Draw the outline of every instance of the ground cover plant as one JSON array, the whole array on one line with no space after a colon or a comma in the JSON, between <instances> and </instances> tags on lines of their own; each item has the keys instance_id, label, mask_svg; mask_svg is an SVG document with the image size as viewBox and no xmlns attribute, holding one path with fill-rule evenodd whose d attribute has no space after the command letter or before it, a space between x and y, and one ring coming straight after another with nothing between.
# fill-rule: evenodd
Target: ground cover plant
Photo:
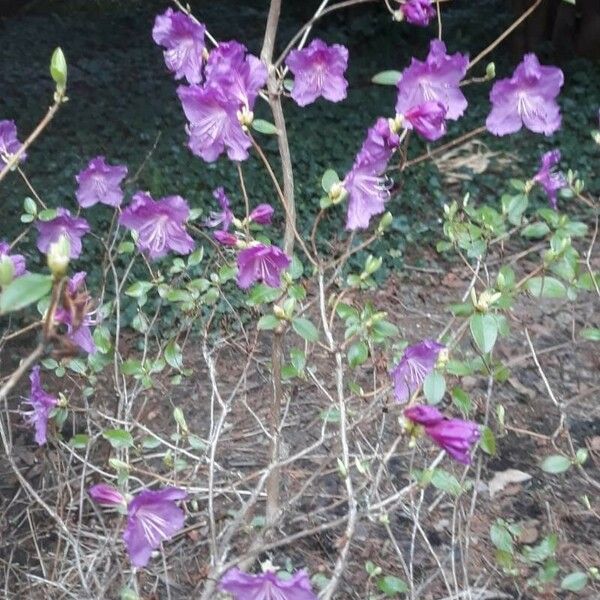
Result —
<instances>
[{"instance_id":1,"label":"ground cover plant","mask_svg":"<svg viewBox=\"0 0 600 600\"><path fill-rule=\"evenodd\" d=\"M299 29L283 27L279 0L254 14L261 26L214 32L209 8L157 2L144 25L149 47L138 57L169 86L158 102L149 94L141 117L160 121L170 144L146 132L134 162L125 161L129 119L120 120L118 109L127 101L107 85L103 99L121 127L100 125L113 138L64 163L50 156L56 188L37 185L49 174L36 171L36 150L61 132L54 127L86 86L86 61L57 46L49 57L49 109L37 124L21 126L17 91L0 123L0 178L17 224L0 245L0 313L3 319L0 436L3 444L2 577L6 597L147 598L490 598L595 597L598 592L598 375L598 185L594 171L600 147L593 78L581 72L564 101L565 71L534 52L493 62L507 35L530 17L544 0L537 0L522 14L496 18L502 27L484 44L463 45L460 24L470 13L431 0L320 2ZM404 48L369 73L368 111L342 111L352 101L352 64L358 46L327 32L327 20L369 4L354 28L372 40L379 23L423 37L417 52ZM312 141L306 115L335 113L327 129L318 118ZM78 125L66 130L85 147L94 136ZM524 159L515 158L515 144L527 149Z\"/></svg>"}]
</instances>

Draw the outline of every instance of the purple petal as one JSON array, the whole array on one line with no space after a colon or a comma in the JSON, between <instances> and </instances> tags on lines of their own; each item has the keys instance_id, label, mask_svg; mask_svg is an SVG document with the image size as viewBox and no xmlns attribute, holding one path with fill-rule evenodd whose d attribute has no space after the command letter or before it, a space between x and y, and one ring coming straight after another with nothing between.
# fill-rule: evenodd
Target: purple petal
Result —
<instances>
[{"instance_id":1,"label":"purple petal","mask_svg":"<svg viewBox=\"0 0 600 600\"><path fill-rule=\"evenodd\" d=\"M93 501L99 504L116 506L119 505L125 505L125 499L121 493L115 488L109 485L100 483L93 486L88 489L88 493Z\"/></svg>"},{"instance_id":2,"label":"purple petal","mask_svg":"<svg viewBox=\"0 0 600 600\"><path fill-rule=\"evenodd\" d=\"M290 579L282 579L272 572L267 572L255 575L243 572L236 568L232 568L221 579L219 586L220 590L230 593L235 600L317 600L317 596L313 592L307 572L303 570L296 572Z\"/></svg>"},{"instance_id":3,"label":"purple petal","mask_svg":"<svg viewBox=\"0 0 600 600\"><path fill-rule=\"evenodd\" d=\"M78 187L76 194L77 199L80 205L85 208L92 206L99 202L111 206L119 206L123 198L123 192L120 186L128 171L126 166L121 165L113 166L107 165L103 156L99 156L91 160L86 168L76 176Z\"/></svg>"}]
</instances>

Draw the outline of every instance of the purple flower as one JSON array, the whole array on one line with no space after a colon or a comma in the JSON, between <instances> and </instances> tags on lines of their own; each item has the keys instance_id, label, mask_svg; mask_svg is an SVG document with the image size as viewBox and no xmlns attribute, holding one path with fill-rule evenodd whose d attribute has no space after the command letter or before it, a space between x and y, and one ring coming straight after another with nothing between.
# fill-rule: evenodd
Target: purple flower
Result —
<instances>
[{"instance_id":1,"label":"purple flower","mask_svg":"<svg viewBox=\"0 0 600 600\"><path fill-rule=\"evenodd\" d=\"M180 254L188 254L195 248L194 240L186 232L184 225L189 216L189 208L186 200L179 196L169 196L156 201L147 192L139 192L134 195L131 203L123 212L119 221L121 225L137 233L136 245L143 252L147 254L150 259L154 260L163 257L170 251Z\"/></svg>"},{"instance_id":2,"label":"purple flower","mask_svg":"<svg viewBox=\"0 0 600 600\"><path fill-rule=\"evenodd\" d=\"M15 122L11 120L2 120L0 123L0 168L3 168L7 163L9 157L19 151L22 145L17 136L17 130ZM23 153L19 160L23 162L26 158L26 153Z\"/></svg>"},{"instance_id":3,"label":"purple flower","mask_svg":"<svg viewBox=\"0 0 600 600\"><path fill-rule=\"evenodd\" d=\"M402 16L407 22L418 26L425 27L429 24L430 20L436 16L436 11L431 0L407 0L401 4L399 11Z\"/></svg>"},{"instance_id":4,"label":"purple flower","mask_svg":"<svg viewBox=\"0 0 600 600\"><path fill-rule=\"evenodd\" d=\"M210 54L205 71L206 80L204 86L180 86L177 91L188 122L186 129L189 137L188 146L193 153L208 162L214 162L226 149L229 159L237 161L246 160L251 142L244 130L244 126L251 122L254 104L260 90L266 82L268 73L266 67L257 57L247 54L244 45L232 41L219 44Z\"/></svg>"},{"instance_id":5,"label":"purple flower","mask_svg":"<svg viewBox=\"0 0 600 600\"><path fill-rule=\"evenodd\" d=\"M225 246L231 246L233 247L237 245L238 239L235 235L223 230L217 230L213 232L213 237L221 244Z\"/></svg>"},{"instance_id":6,"label":"purple flower","mask_svg":"<svg viewBox=\"0 0 600 600\"><path fill-rule=\"evenodd\" d=\"M457 53L450 55L446 54L446 45L441 41L436 39L431 41L429 53L424 63L413 58L410 65L403 71L402 76L398 84L398 94L396 106L396 113L405 114L411 109L430 101L440 102L446 109L446 119L457 120L464 112L468 104L459 87L459 83L464 76L468 66L468 55Z\"/></svg>"},{"instance_id":7,"label":"purple flower","mask_svg":"<svg viewBox=\"0 0 600 600\"><path fill-rule=\"evenodd\" d=\"M557 192L569 184L563 174L552 170L560 162L561 156L560 150L556 149L545 153L542 157L538 173L534 176L533 181L539 184L545 190L552 208L557 209Z\"/></svg>"},{"instance_id":8,"label":"purple flower","mask_svg":"<svg viewBox=\"0 0 600 600\"><path fill-rule=\"evenodd\" d=\"M77 217L73 217L68 209L60 207L56 209L56 217L47 221L38 220L35 225L38 231L37 247L42 253L47 253L51 245L59 240L63 235L68 239L69 245L69 257L72 259L80 256L82 249L82 245L81 238L90 231L90 227L87 221L83 218Z\"/></svg>"},{"instance_id":9,"label":"purple flower","mask_svg":"<svg viewBox=\"0 0 600 600\"><path fill-rule=\"evenodd\" d=\"M390 128L389 120L380 117L374 126L368 130L367 138L364 142L351 170L346 176L342 185L349 195L346 228L351 230L368 228L371 216L382 213L385 209L385 202L389 199L390 193L385 177L385 172L389 161L399 142L399 138Z\"/></svg>"},{"instance_id":10,"label":"purple flower","mask_svg":"<svg viewBox=\"0 0 600 600\"><path fill-rule=\"evenodd\" d=\"M258 244L242 250L238 253L237 260L238 271L237 280L238 286L244 290L253 284L260 281L273 288L279 288L281 284L281 274L291 263L291 259L276 246L270 245Z\"/></svg>"},{"instance_id":11,"label":"purple flower","mask_svg":"<svg viewBox=\"0 0 600 600\"><path fill-rule=\"evenodd\" d=\"M250 139L243 129L238 117L238 107L236 102L232 102L225 92L214 86L201 87L193 86L180 86L177 91L187 119L188 146L192 152L207 162L214 162L226 149L229 160L242 161L248 158L248 149L251 145Z\"/></svg>"},{"instance_id":12,"label":"purple flower","mask_svg":"<svg viewBox=\"0 0 600 600\"><path fill-rule=\"evenodd\" d=\"M82 207L86 208L94 205L99 202L111 206L115 207L121 204L123 197L123 193L120 186L121 182L126 176L128 171L126 166L121 165L113 166L106 164L104 156L98 156L90 161L87 167L76 176L76 180L79 185L76 194L77 200Z\"/></svg>"},{"instance_id":13,"label":"purple flower","mask_svg":"<svg viewBox=\"0 0 600 600\"><path fill-rule=\"evenodd\" d=\"M320 39L314 39L309 46L301 50L292 50L286 60L286 64L295 77L291 96L299 106L305 106L312 103L321 96L332 102L338 102L346 98L348 83L344 76L348 63L348 50L345 46L337 44L329 46Z\"/></svg>"},{"instance_id":14,"label":"purple flower","mask_svg":"<svg viewBox=\"0 0 600 600\"><path fill-rule=\"evenodd\" d=\"M251 111L260 90L266 83L268 75L267 67L256 56L248 54L245 46L235 41L221 42L210 54L206 66L206 85L217 87L236 102L236 109L244 108Z\"/></svg>"},{"instance_id":15,"label":"purple flower","mask_svg":"<svg viewBox=\"0 0 600 600\"><path fill-rule=\"evenodd\" d=\"M205 26L184 13L168 8L165 13L156 17L152 33L153 39L155 43L165 48L164 55L165 63L168 69L175 74L176 79L186 78L189 83L200 83L202 79L202 67L203 53L205 49Z\"/></svg>"},{"instance_id":16,"label":"purple flower","mask_svg":"<svg viewBox=\"0 0 600 600\"><path fill-rule=\"evenodd\" d=\"M136 567L145 567L149 561L152 551L158 548L162 542L171 538L183 528L185 517L184 513L174 502L185 499L187 495L183 489L167 487L157 491L145 490L136 495L129 503L127 507L127 523L123 536L132 564ZM100 504L117 505L124 503L124 498L114 487L99 483L88 490L92 499Z\"/></svg>"},{"instance_id":17,"label":"purple flower","mask_svg":"<svg viewBox=\"0 0 600 600\"><path fill-rule=\"evenodd\" d=\"M150 558L152 551L158 548L162 541L168 540L183 528L185 517L184 513L174 502L185 499L187 494L183 489L168 487L158 491L145 490L136 495L127 507L128 513L127 524L123 536L132 564L137 567L142 567L146 566Z\"/></svg>"},{"instance_id":18,"label":"purple flower","mask_svg":"<svg viewBox=\"0 0 600 600\"><path fill-rule=\"evenodd\" d=\"M303 570L296 572L290 579L282 579L274 573L269 571L256 575L243 572L236 567L226 572L219 584L220 590L227 592L233 596L234 600L317 600L317 596L313 591L307 572Z\"/></svg>"},{"instance_id":19,"label":"purple flower","mask_svg":"<svg viewBox=\"0 0 600 600\"><path fill-rule=\"evenodd\" d=\"M417 405L404 410L404 415L413 422L424 427L425 432L437 445L450 454L454 459L463 464L468 465L471 461L470 455L472 447L478 440L480 436L479 427L476 423L459 419L449 419L441 414L436 408L431 406Z\"/></svg>"},{"instance_id":20,"label":"purple flower","mask_svg":"<svg viewBox=\"0 0 600 600\"><path fill-rule=\"evenodd\" d=\"M249 216L249 221L254 222L261 225L270 225L274 211L273 206L264 203L259 205L254 209L252 211Z\"/></svg>"},{"instance_id":21,"label":"purple flower","mask_svg":"<svg viewBox=\"0 0 600 600\"><path fill-rule=\"evenodd\" d=\"M10 254L11 249L9 244L4 241L0 241L0 261L6 257L12 262L13 271L12 276L14 278L19 277L25 273L26 268L26 264L24 256L17 254Z\"/></svg>"},{"instance_id":22,"label":"purple flower","mask_svg":"<svg viewBox=\"0 0 600 600\"><path fill-rule=\"evenodd\" d=\"M52 411L58 402L57 398L49 394L42 388L40 378L40 367L36 365L32 370L30 375L31 389L29 398L27 402L34 410L24 413L25 418L28 423L34 427L35 431L35 440L40 447L47 442L47 426L50 415Z\"/></svg>"},{"instance_id":23,"label":"purple flower","mask_svg":"<svg viewBox=\"0 0 600 600\"><path fill-rule=\"evenodd\" d=\"M103 483L99 483L89 488L88 492L92 500L97 503L103 505L114 506L125 505L126 503L124 496L114 487Z\"/></svg>"},{"instance_id":24,"label":"purple flower","mask_svg":"<svg viewBox=\"0 0 600 600\"><path fill-rule=\"evenodd\" d=\"M85 288L85 282L86 272L79 272L69 279L66 285L65 294L68 300L67 304L68 308L62 307L57 308L55 315L55 320L67 326L67 336L70 341L88 354L94 354L97 350L90 328L96 322L93 318L94 312L91 308L91 299Z\"/></svg>"},{"instance_id":25,"label":"purple flower","mask_svg":"<svg viewBox=\"0 0 600 600\"><path fill-rule=\"evenodd\" d=\"M446 125L445 121L446 115L446 109L442 103L437 101L429 101L411 108L403 115L405 126L408 129L413 129L423 137L430 141L434 141L443 136L446 132Z\"/></svg>"},{"instance_id":26,"label":"purple flower","mask_svg":"<svg viewBox=\"0 0 600 600\"><path fill-rule=\"evenodd\" d=\"M209 218L205 222L206 225L210 227L217 227L222 224L222 231L227 231L234 217L233 213L230 209L230 202L222 186L214 190L213 195L222 210L219 212L211 212Z\"/></svg>"},{"instance_id":27,"label":"purple flower","mask_svg":"<svg viewBox=\"0 0 600 600\"><path fill-rule=\"evenodd\" d=\"M432 340L424 340L416 344L407 347L400 361L390 372L394 385L395 398L398 403L404 403L420 388L428 374L432 372L437 362L439 354L446 346Z\"/></svg>"},{"instance_id":28,"label":"purple flower","mask_svg":"<svg viewBox=\"0 0 600 600\"><path fill-rule=\"evenodd\" d=\"M517 66L511 78L499 80L494 85L490 94L492 109L486 120L487 129L498 137L519 131L523 125L533 132L549 135L558 130L561 124L560 110L556 99L564 81L563 73L558 67L540 65L535 53L525 54L522 62Z\"/></svg>"}]
</instances>

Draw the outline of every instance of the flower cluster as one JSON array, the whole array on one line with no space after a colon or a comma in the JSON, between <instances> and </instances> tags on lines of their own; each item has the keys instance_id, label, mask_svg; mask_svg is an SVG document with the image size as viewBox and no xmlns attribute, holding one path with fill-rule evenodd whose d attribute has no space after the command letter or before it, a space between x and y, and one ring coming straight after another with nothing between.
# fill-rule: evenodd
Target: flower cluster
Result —
<instances>
[{"instance_id":1,"label":"flower cluster","mask_svg":"<svg viewBox=\"0 0 600 600\"><path fill-rule=\"evenodd\" d=\"M176 505L177 501L184 500L187 496L185 490L172 487L166 487L158 491L144 490L137 494L128 502L118 490L111 486L104 484L96 484L88 490L90 497L99 504L110 506L119 506L127 510L127 523L122 536L132 563L135 567L144 567L148 564L153 550L157 550L162 542L170 539L184 527L185 513Z\"/></svg>"},{"instance_id":2,"label":"flower cluster","mask_svg":"<svg viewBox=\"0 0 600 600\"><path fill-rule=\"evenodd\" d=\"M344 76L348 63L348 49L344 46L337 44L329 46L323 41L319 39L314 39L309 46L301 50L292 50L286 60L286 65L295 77L291 97L300 106L305 106L314 102L317 98L322 97L332 102L338 102L346 99L348 83Z\"/></svg>"},{"instance_id":3,"label":"flower cluster","mask_svg":"<svg viewBox=\"0 0 600 600\"><path fill-rule=\"evenodd\" d=\"M463 464L470 464L472 447L479 440L480 434L479 427L476 423L459 419L450 419L446 417L435 407L423 405L418 405L405 409L404 416L415 425L421 426L434 443L447 452L456 460Z\"/></svg>"},{"instance_id":4,"label":"flower cluster","mask_svg":"<svg viewBox=\"0 0 600 600\"><path fill-rule=\"evenodd\" d=\"M398 403L406 403L412 395L419 390L425 379L433 370L436 365L440 353L445 350L445 346L433 340L426 339L416 344L407 347L399 363L394 367L390 373L394 386L395 398Z\"/></svg>"},{"instance_id":5,"label":"flower cluster","mask_svg":"<svg viewBox=\"0 0 600 600\"><path fill-rule=\"evenodd\" d=\"M245 130L252 121L254 104L260 90L265 85L267 78L267 67L256 57L247 53L246 47L235 41L221 43L210 53L204 71L204 83L200 85L179 86L177 92L187 119L188 146L193 153L208 162L214 162L225 150L230 160L241 161L247 158L251 141Z\"/></svg>"}]
</instances>

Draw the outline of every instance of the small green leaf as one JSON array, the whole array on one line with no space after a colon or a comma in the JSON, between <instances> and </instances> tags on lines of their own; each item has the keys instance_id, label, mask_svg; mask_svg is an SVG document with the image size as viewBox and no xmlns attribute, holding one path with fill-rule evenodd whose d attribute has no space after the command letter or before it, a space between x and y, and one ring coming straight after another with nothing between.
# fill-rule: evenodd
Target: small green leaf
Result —
<instances>
[{"instance_id":1,"label":"small green leaf","mask_svg":"<svg viewBox=\"0 0 600 600\"><path fill-rule=\"evenodd\" d=\"M167 363L174 369L181 370L183 366L183 357L181 347L177 344L176 340L171 340L165 348L164 353L164 358Z\"/></svg>"},{"instance_id":2,"label":"small green leaf","mask_svg":"<svg viewBox=\"0 0 600 600\"><path fill-rule=\"evenodd\" d=\"M453 402L459 409L465 415L469 414L472 408L472 403L469 394L460 388L456 387L451 389L451 394Z\"/></svg>"},{"instance_id":3,"label":"small green leaf","mask_svg":"<svg viewBox=\"0 0 600 600\"><path fill-rule=\"evenodd\" d=\"M567 290L564 284L558 280L552 277L533 277L527 281L527 288L532 295L538 298L552 298L556 299L565 298L567 295Z\"/></svg>"},{"instance_id":4,"label":"small green leaf","mask_svg":"<svg viewBox=\"0 0 600 600\"><path fill-rule=\"evenodd\" d=\"M571 464L571 460L563 455L552 455L545 458L542 462L540 466L542 470L548 473L553 474L558 474L562 473L566 471L570 468Z\"/></svg>"},{"instance_id":5,"label":"small green leaf","mask_svg":"<svg viewBox=\"0 0 600 600\"><path fill-rule=\"evenodd\" d=\"M378 589L388 597L393 597L408 592L409 589L407 584L403 580L391 575L388 575L378 580Z\"/></svg>"},{"instance_id":6,"label":"small green leaf","mask_svg":"<svg viewBox=\"0 0 600 600\"><path fill-rule=\"evenodd\" d=\"M558 537L554 532L544 538L538 545L531 547L526 546L523 550L523 554L528 561L541 563L554 554L558 543Z\"/></svg>"},{"instance_id":7,"label":"small green leaf","mask_svg":"<svg viewBox=\"0 0 600 600\"><path fill-rule=\"evenodd\" d=\"M314 325L311 321L305 318L298 317L292 320L292 326L295 332L301 337L306 340L310 342L314 342L318 341L319 337L318 331Z\"/></svg>"},{"instance_id":8,"label":"small green leaf","mask_svg":"<svg viewBox=\"0 0 600 600\"><path fill-rule=\"evenodd\" d=\"M528 225L521 231L521 235L526 238L537 239L541 238L547 235L550 231L550 229L546 223L540 222L536 222Z\"/></svg>"},{"instance_id":9,"label":"small green leaf","mask_svg":"<svg viewBox=\"0 0 600 600\"><path fill-rule=\"evenodd\" d=\"M16 311L36 302L48 294L52 288L53 276L34 273L27 273L17 278L4 288L0 296L0 314Z\"/></svg>"},{"instance_id":10,"label":"small green leaf","mask_svg":"<svg viewBox=\"0 0 600 600\"><path fill-rule=\"evenodd\" d=\"M113 448L117 449L122 448L129 448L134 445L134 441L131 433L121 429L110 429L103 431L102 436L109 442Z\"/></svg>"},{"instance_id":11,"label":"small green leaf","mask_svg":"<svg viewBox=\"0 0 600 600\"><path fill-rule=\"evenodd\" d=\"M263 134L270 135L277 135L279 132L275 125L268 121L261 119L255 119L252 123L252 128L256 131Z\"/></svg>"},{"instance_id":12,"label":"small green leaf","mask_svg":"<svg viewBox=\"0 0 600 600\"><path fill-rule=\"evenodd\" d=\"M471 316L469 320L470 329L474 340L481 351L485 354L491 351L496 341L498 333L497 321L493 315L476 313Z\"/></svg>"},{"instance_id":13,"label":"small green leaf","mask_svg":"<svg viewBox=\"0 0 600 600\"><path fill-rule=\"evenodd\" d=\"M54 219L57 215L57 210L55 209L45 209L38 213L38 219L42 221L49 221Z\"/></svg>"},{"instance_id":14,"label":"small green leaf","mask_svg":"<svg viewBox=\"0 0 600 600\"><path fill-rule=\"evenodd\" d=\"M496 548L511 555L513 554L513 542L511 534L505 524L501 521L497 521L491 526L490 533L490 537L491 541Z\"/></svg>"},{"instance_id":15,"label":"small green leaf","mask_svg":"<svg viewBox=\"0 0 600 600\"><path fill-rule=\"evenodd\" d=\"M400 80L402 76L402 72L395 70L387 70L378 73L372 77L371 81L376 84L381 85L396 85Z\"/></svg>"},{"instance_id":16,"label":"small green leaf","mask_svg":"<svg viewBox=\"0 0 600 600\"><path fill-rule=\"evenodd\" d=\"M596 341L596 342L600 341L600 329L596 328L587 328L580 331L580 336L585 339L592 341Z\"/></svg>"},{"instance_id":17,"label":"small green leaf","mask_svg":"<svg viewBox=\"0 0 600 600\"><path fill-rule=\"evenodd\" d=\"M436 370L435 370L428 374L423 383L423 392L429 404L438 404L442 399L445 393L446 388L446 384L444 376Z\"/></svg>"},{"instance_id":18,"label":"small green leaf","mask_svg":"<svg viewBox=\"0 0 600 600\"><path fill-rule=\"evenodd\" d=\"M584 572L580 571L576 571L571 573L563 578L561 582L561 588L569 591L576 592L580 591L587 585L588 581L588 575Z\"/></svg>"},{"instance_id":19,"label":"small green leaf","mask_svg":"<svg viewBox=\"0 0 600 600\"><path fill-rule=\"evenodd\" d=\"M332 169L327 169L324 174L322 178L321 183L322 187L325 192L329 192L333 185L339 182L339 178L336 172Z\"/></svg>"},{"instance_id":20,"label":"small green leaf","mask_svg":"<svg viewBox=\"0 0 600 600\"><path fill-rule=\"evenodd\" d=\"M90 440L89 436L85 434L77 434L69 440L69 445L75 448L80 449L85 448L88 444Z\"/></svg>"},{"instance_id":21,"label":"small green leaf","mask_svg":"<svg viewBox=\"0 0 600 600\"><path fill-rule=\"evenodd\" d=\"M460 495L463 490L460 483L454 475L442 469L435 469L431 475L431 483L434 487L454 496Z\"/></svg>"},{"instance_id":22,"label":"small green leaf","mask_svg":"<svg viewBox=\"0 0 600 600\"><path fill-rule=\"evenodd\" d=\"M154 287L153 283L145 281L136 281L130 286L125 290L125 294L131 297L138 298L146 295Z\"/></svg>"},{"instance_id":23,"label":"small green leaf","mask_svg":"<svg viewBox=\"0 0 600 600\"><path fill-rule=\"evenodd\" d=\"M80 358L74 358L68 362L66 366L71 370L77 373L82 375L86 373L86 364L84 360Z\"/></svg>"},{"instance_id":24,"label":"small green leaf","mask_svg":"<svg viewBox=\"0 0 600 600\"><path fill-rule=\"evenodd\" d=\"M350 367L354 368L362 364L367 360L369 353L367 344L363 340L351 345L348 350L347 356Z\"/></svg>"},{"instance_id":25,"label":"small green leaf","mask_svg":"<svg viewBox=\"0 0 600 600\"><path fill-rule=\"evenodd\" d=\"M262 316L259 320L257 324L257 329L262 330L273 330L279 325L280 321L274 314L268 314Z\"/></svg>"},{"instance_id":26,"label":"small green leaf","mask_svg":"<svg viewBox=\"0 0 600 600\"><path fill-rule=\"evenodd\" d=\"M26 213L30 215L36 215L37 211L37 206L34 200L30 197L26 197L24 200L23 207Z\"/></svg>"},{"instance_id":27,"label":"small green leaf","mask_svg":"<svg viewBox=\"0 0 600 600\"><path fill-rule=\"evenodd\" d=\"M58 47L54 51L51 59L50 68L50 72L58 90L62 91L66 88L67 76L67 64L62 48Z\"/></svg>"},{"instance_id":28,"label":"small green leaf","mask_svg":"<svg viewBox=\"0 0 600 600\"><path fill-rule=\"evenodd\" d=\"M180 428L184 432L188 432L188 428L186 420L183 412L181 408L175 407L173 411L173 415L174 419Z\"/></svg>"},{"instance_id":29,"label":"small green leaf","mask_svg":"<svg viewBox=\"0 0 600 600\"><path fill-rule=\"evenodd\" d=\"M493 456L496 454L497 448L496 441L493 431L488 427L483 427L481 434L480 445L481 449L487 454Z\"/></svg>"}]
</instances>

